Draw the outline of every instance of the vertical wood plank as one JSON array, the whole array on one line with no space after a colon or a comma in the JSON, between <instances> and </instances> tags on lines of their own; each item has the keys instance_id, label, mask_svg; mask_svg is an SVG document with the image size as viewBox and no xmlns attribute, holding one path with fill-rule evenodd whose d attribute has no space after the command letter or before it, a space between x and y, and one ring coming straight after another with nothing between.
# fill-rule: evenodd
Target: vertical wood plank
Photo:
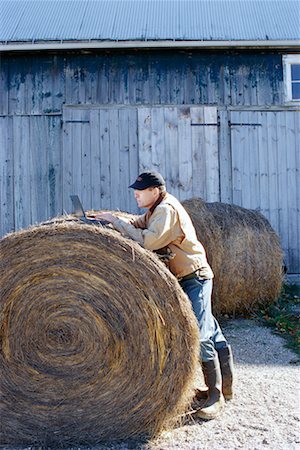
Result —
<instances>
[{"instance_id":1,"label":"vertical wood plank","mask_svg":"<svg viewBox=\"0 0 300 450\"><path fill-rule=\"evenodd\" d=\"M7 233L14 230L15 225L14 220L14 177L13 166L14 154L12 134L12 128L13 122L11 117L0 117L0 149L1 147L0 156L0 207L1 211L0 218L0 237Z\"/></svg>"},{"instance_id":2,"label":"vertical wood plank","mask_svg":"<svg viewBox=\"0 0 300 450\"><path fill-rule=\"evenodd\" d=\"M152 168L152 147L151 143L152 123L151 108L138 108L138 134L139 156L139 173Z\"/></svg>"},{"instance_id":3,"label":"vertical wood plank","mask_svg":"<svg viewBox=\"0 0 300 450\"><path fill-rule=\"evenodd\" d=\"M85 210L91 209L93 207L92 200L92 193L91 186L92 172L91 168L93 160L92 156L91 143L90 113L89 109L83 109L79 115L81 122L81 154L81 191L80 189L83 206Z\"/></svg>"},{"instance_id":4,"label":"vertical wood plank","mask_svg":"<svg viewBox=\"0 0 300 450\"><path fill-rule=\"evenodd\" d=\"M300 186L300 138L299 140L300 132L300 112L296 110L295 115L295 127L296 145L295 149L296 161L296 186ZM297 221L296 225L297 229L297 239L298 243L297 246L296 261L294 273L300 273L300 212L300 194L298 189L296 193L296 198Z\"/></svg>"},{"instance_id":5,"label":"vertical wood plank","mask_svg":"<svg viewBox=\"0 0 300 450\"><path fill-rule=\"evenodd\" d=\"M288 213L287 192L289 188L287 181L287 147L285 137L285 114L276 114L277 124L277 135L278 139L277 143L278 161L278 183L279 191L278 189L279 199L279 231L281 238L281 243L287 257L287 265L289 265L289 250L288 245L289 241L288 230L289 226L288 225Z\"/></svg>"},{"instance_id":6,"label":"vertical wood plank","mask_svg":"<svg viewBox=\"0 0 300 450\"><path fill-rule=\"evenodd\" d=\"M6 115L9 111L9 95L8 97L9 89L9 60L5 60L4 58L1 58L1 64L0 66L2 70L0 72L0 114Z\"/></svg>"},{"instance_id":7,"label":"vertical wood plank","mask_svg":"<svg viewBox=\"0 0 300 450\"><path fill-rule=\"evenodd\" d=\"M137 109L135 108L130 108L128 111L128 125L129 129L128 133L129 141L129 182L128 186L133 183L137 176L138 176L139 168L138 140L138 136ZM138 212L138 208L133 194L132 189L130 189L129 194L129 211L134 213Z\"/></svg>"},{"instance_id":8,"label":"vertical wood plank","mask_svg":"<svg viewBox=\"0 0 300 450\"><path fill-rule=\"evenodd\" d=\"M99 111L100 127L99 125L100 139L100 170L101 202L101 208L106 209L111 209L111 192L110 187L111 183L110 162L110 150L109 127L109 109L102 109Z\"/></svg>"},{"instance_id":9,"label":"vertical wood plank","mask_svg":"<svg viewBox=\"0 0 300 450\"><path fill-rule=\"evenodd\" d=\"M220 124L219 147L220 178L220 201L226 203L232 203L232 172L231 168L232 166L231 153L230 132L230 128L228 125L229 118L229 114L227 110L219 110Z\"/></svg>"},{"instance_id":10,"label":"vertical wood plank","mask_svg":"<svg viewBox=\"0 0 300 450\"><path fill-rule=\"evenodd\" d=\"M30 207L31 203L30 180L30 130L29 117L15 116L13 120L14 150L14 197L15 219L15 226L16 230L23 228L25 228L31 224L31 209Z\"/></svg>"},{"instance_id":11,"label":"vertical wood plank","mask_svg":"<svg viewBox=\"0 0 300 450\"><path fill-rule=\"evenodd\" d=\"M110 166L110 175L111 207L113 209L119 209L119 201L120 179L120 163L119 140L119 132L118 109L109 109L109 144Z\"/></svg>"},{"instance_id":12,"label":"vertical wood plank","mask_svg":"<svg viewBox=\"0 0 300 450\"><path fill-rule=\"evenodd\" d=\"M178 161L179 169L179 199L182 200L192 197L192 143L191 122L190 107L179 107L178 110L178 139L179 157Z\"/></svg>"},{"instance_id":13,"label":"vertical wood plank","mask_svg":"<svg viewBox=\"0 0 300 450\"><path fill-rule=\"evenodd\" d=\"M101 159L100 144L101 140L100 129L100 109L92 109L90 112L90 129L91 137L90 135L91 143L91 179L90 183L91 197L91 208L99 210L101 205Z\"/></svg>"},{"instance_id":14,"label":"vertical wood plank","mask_svg":"<svg viewBox=\"0 0 300 450\"><path fill-rule=\"evenodd\" d=\"M276 112L263 113L266 118L264 122L266 138L266 150L268 157L269 190L269 212L270 222L278 234L279 232L279 206L278 202L279 198L278 191L278 163L277 144L278 140L277 137L276 116Z\"/></svg>"},{"instance_id":15,"label":"vertical wood plank","mask_svg":"<svg viewBox=\"0 0 300 450\"><path fill-rule=\"evenodd\" d=\"M128 109L119 109L118 113L119 119L119 152L120 156L119 181L119 189L118 208L123 211L129 211L129 192L128 187L130 182L129 179L129 153L130 149L129 144L129 126Z\"/></svg>"},{"instance_id":16,"label":"vertical wood plank","mask_svg":"<svg viewBox=\"0 0 300 450\"><path fill-rule=\"evenodd\" d=\"M219 184L219 162L218 139L218 130L217 123L218 119L217 114L217 109L214 107L204 107L204 123L211 124L215 125L209 125L204 127L205 132L206 166L206 171L207 189L206 200L209 202L220 201Z\"/></svg>"},{"instance_id":17,"label":"vertical wood plank","mask_svg":"<svg viewBox=\"0 0 300 450\"><path fill-rule=\"evenodd\" d=\"M74 126L70 122L73 118L73 110L70 108L63 108L63 139L62 162L62 206L63 212L70 213L72 210L71 202L69 198L69 194L76 194L73 190L73 171L72 167L73 159L73 134Z\"/></svg>"},{"instance_id":18,"label":"vertical wood plank","mask_svg":"<svg viewBox=\"0 0 300 450\"><path fill-rule=\"evenodd\" d=\"M29 170L30 194L31 202L30 206L31 212L31 223L39 222L48 218L49 214L49 204L48 200L49 196L48 189L47 171L48 167L47 141L48 127L47 118L42 116L33 116L29 118L30 130L29 138L30 154Z\"/></svg>"},{"instance_id":19,"label":"vertical wood plank","mask_svg":"<svg viewBox=\"0 0 300 450\"><path fill-rule=\"evenodd\" d=\"M164 109L165 127L164 135L165 137L165 143L166 165L166 178L167 188L171 194L179 198L179 169L178 160L179 156L178 139L178 122L177 107L167 107Z\"/></svg>"},{"instance_id":20,"label":"vertical wood plank","mask_svg":"<svg viewBox=\"0 0 300 450\"><path fill-rule=\"evenodd\" d=\"M300 266L300 251L299 230L300 226L299 219L299 210L297 207L297 202L299 204L299 200L297 201L297 196L299 197L300 185L299 168L299 153L300 149L299 138L299 134L297 139L296 134L296 130L299 129L299 122L300 112L293 112L287 111L280 114L285 116L285 135L287 162L287 196L288 218L288 241L289 263L289 271L292 273L297 273L297 270Z\"/></svg>"},{"instance_id":21,"label":"vertical wood plank","mask_svg":"<svg viewBox=\"0 0 300 450\"><path fill-rule=\"evenodd\" d=\"M295 149L296 161L296 186L300 186L300 138L299 140L300 132L300 113L298 110L295 114L295 127L296 145ZM296 261L295 269L294 273L300 273L300 212L300 194L298 189L296 194L297 198L296 197L297 220L297 238L298 242L297 246Z\"/></svg>"},{"instance_id":22,"label":"vertical wood plank","mask_svg":"<svg viewBox=\"0 0 300 450\"><path fill-rule=\"evenodd\" d=\"M239 129L240 137L239 146L238 150L240 157L241 185L241 205L247 208L251 208L251 203L253 195L256 201L256 197L252 191L253 187L253 170L255 170L255 166L253 169L253 158L256 151L255 142L250 142L254 139L255 128L242 124L245 123L250 123L249 112L238 111L238 119L237 121L238 125L233 125Z\"/></svg>"},{"instance_id":23,"label":"vertical wood plank","mask_svg":"<svg viewBox=\"0 0 300 450\"><path fill-rule=\"evenodd\" d=\"M49 123L47 144L48 160L48 172L49 194L49 217L54 217L62 214L62 194L63 190L62 183L63 168L62 159L62 123L61 116L54 116L48 118Z\"/></svg>"},{"instance_id":24,"label":"vertical wood plank","mask_svg":"<svg viewBox=\"0 0 300 450\"><path fill-rule=\"evenodd\" d=\"M101 64L97 73L96 83L96 98L97 102L101 104L105 104L109 103L109 82L108 65L107 58L103 56L101 59Z\"/></svg>"},{"instance_id":25,"label":"vertical wood plank","mask_svg":"<svg viewBox=\"0 0 300 450\"><path fill-rule=\"evenodd\" d=\"M231 139L232 161L232 200L234 204L241 206L242 204L242 176L241 169L242 165L241 162L242 160L240 140L241 142L241 131L239 126L232 125L230 129L231 133ZM232 111L230 117L231 124L238 123L239 120L239 116L238 112Z\"/></svg>"},{"instance_id":26,"label":"vertical wood plank","mask_svg":"<svg viewBox=\"0 0 300 450\"><path fill-rule=\"evenodd\" d=\"M151 135L152 160L152 168L159 172L165 177L166 168L165 149L165 139L164 132L165 128L164 119L164 109L160 107L152 108L151 111L152 126Z\"/></svg>"},{"instance_id":27,"label":"vertical wood plank","mask_svg":"<svg viewBox=\"0 0 300 450\"><path fill-rule=\"evenodd\" d=\"M269 156L268 153L267 136L267 132L266 113L261 112L257 112L256 117L257 123L261 123L261 126L257 128L258 138L258 154L259 174L258 172L259 180L259 202L260 212L270 221L270 195L269 188L270 184L269 180L268 163Z\"/></svg>"},{"instance_id":28,"label":"vertical wood plank","mask_svg":"<svg viewBox=\"0 0 300 450\"><path fill-rule=\"evenodd\" d=\"M243 126L247 129L248 153L248 166L247 165L246 158L244 161L244 171L246 175L247 171L247 166L248 168L248 174L250 183L248 190L248 196L246 204L248 205L247 208L254 209L260 209L260 163L259 150L260 152L259 132L261 136L261 131L262 127L254 125L252 126ZM247 123L255 124L260 123L257 116L259 114L255 111L249 111L248 114L247 119L242 115L240 120L247 121Z\"/></svg>"},{"instance_id":29,"label":"vertical wood plank","mask_svg":"<svg viewBox=\"0 0 300 450\"><path fill-rule=\"evenodd\" d=\"M82 120L81 109L74 108L72 112L72 118L73 122L70 123L72 131L72 136L71 159L72 181L71 187L72 191L68 193L68 202L70 205L70 198L69 198L71 194L78 194L83 202L83 207L87 208L82 199L82 161L82 130L84 125L79 122Z\"/></svg>"},{"instance_id":30,"label":"vertical wood plank","mask_svg":"<svg viewBox=\"0 0 300 450\"><path fill-rule=\"evenodd\" d=\"M192 144L192 197L206 199L206 169L205 171L206 156L205 152L206 150L205 141L204 116L204 107L191 107L191 122Z\"/></svg>"}]
</instances>

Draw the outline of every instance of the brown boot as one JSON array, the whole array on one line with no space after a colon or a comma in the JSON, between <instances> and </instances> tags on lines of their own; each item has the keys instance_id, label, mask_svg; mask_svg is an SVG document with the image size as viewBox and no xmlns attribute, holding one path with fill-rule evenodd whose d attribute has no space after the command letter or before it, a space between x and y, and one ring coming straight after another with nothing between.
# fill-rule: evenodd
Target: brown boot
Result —
<instances>
[{"instance_id":1,"label":"brown boot","mask_svg":"<svg viewBox=\"0 0 300 450\"><path fill-rule=\"evenodd\" d=\"M226 400L232 399L233 395L232 385L233 383L233 359L231 347L228 344L228 346L217 350L220 366L222 377L222 391L224 396Z\"/></svg>"},{"instance_id":2,"label":"brown boot","mask_svg":"<svg viewBox=\"0 0 300 450\"><path fill-rule=\"evenodd\" d=\"M225 402L222 392L222 379L218 357L217 355L214 359L206 362L202 362L202 366L205 382L208 387L208 398L204 402L203 406L196 411L195 415L205 420L210 420L215 418L220 412L223 409Z\"/></svg>"}]
</instances>

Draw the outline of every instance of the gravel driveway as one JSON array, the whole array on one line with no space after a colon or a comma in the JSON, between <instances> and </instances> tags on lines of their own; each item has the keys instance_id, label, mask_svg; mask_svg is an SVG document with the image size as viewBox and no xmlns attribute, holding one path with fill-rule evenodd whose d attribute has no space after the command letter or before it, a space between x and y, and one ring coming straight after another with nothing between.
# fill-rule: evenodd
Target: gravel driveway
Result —
<instances>
[{"instance_id":1,"label":"gravel driveway","mask_svg":"<svg viewBox=\"0 0 300 450\"><path fill-rule=\"evenodd\" d=\"M135 449L152 450L178 449L183 450L265 449L276 450L300 450L300 372L299 359L296 354L284 347L284 340L279 336L273 334L269 328L262 327L253 320L238 319L229 321L221 327L232 346L234 352L236 372L235 385L235 396L233 400L227 403L225 411L220 418L207 422L190 420L187 424L172 431L163 433L155 442L145 445L124 443L117 446L103 447L98 448L121 450Z\"/></svg>"}]
</instances>

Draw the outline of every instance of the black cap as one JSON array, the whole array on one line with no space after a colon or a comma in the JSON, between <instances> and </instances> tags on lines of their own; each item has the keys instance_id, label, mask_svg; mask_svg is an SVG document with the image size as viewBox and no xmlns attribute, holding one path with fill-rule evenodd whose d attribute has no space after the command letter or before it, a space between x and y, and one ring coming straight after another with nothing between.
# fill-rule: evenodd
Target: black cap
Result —
<instances>
[{"instance_id":1,"label":"black cap","mask_svg":"<svg viewBox=\"0 0 300 450\"><path fill-rule=\"evenodd\" d=\"M128 187L138 190L143 190L152 187L165 186L165 181L160 173L153 171L148 171L141 173L137 178L135 182Z\"/></svg>"}]
</instances>

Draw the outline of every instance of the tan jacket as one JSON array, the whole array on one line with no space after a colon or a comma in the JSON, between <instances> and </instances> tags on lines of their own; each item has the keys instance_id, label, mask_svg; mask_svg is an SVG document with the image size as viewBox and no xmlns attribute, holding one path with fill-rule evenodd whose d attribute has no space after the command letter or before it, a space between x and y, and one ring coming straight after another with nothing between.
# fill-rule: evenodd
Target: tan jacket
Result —
<instances>
[{"instance_id":1,"label":"tan jacket","mask_svg":"<svg viewBox=\"0 0 300 450\"><path fill-rule=\"evenodd\" d=\"M179 201L167 192L166 196L154 210L152 214L148 210L144 215L140 216L131 224L119 219L114 223L114 227L120 232L138 242L145 248L153 251L168 247L175 256L168 264L170 270L178 279L199 269L201 278L205 279L209 279L213 278L213 273L207 261L205 251L202 245L197 239L195 230L189 215Z\"/></svg>"}]
</instances>

